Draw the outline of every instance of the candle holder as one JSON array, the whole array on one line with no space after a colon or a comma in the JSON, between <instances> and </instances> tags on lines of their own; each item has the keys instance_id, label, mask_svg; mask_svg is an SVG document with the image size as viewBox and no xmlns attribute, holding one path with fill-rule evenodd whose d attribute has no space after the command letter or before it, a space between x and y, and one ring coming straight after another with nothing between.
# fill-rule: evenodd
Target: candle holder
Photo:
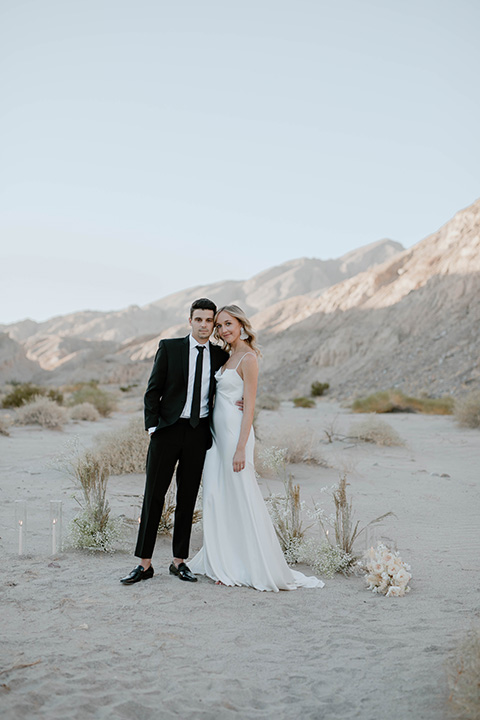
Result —
<instances>
[{"instance_id":1,"label":"candle holder","mask_svg":"<svg viewBox=\"0 0 480 720\"><path fill-rule=\"evenodd\" d=\"M20 556L26 554L26 544L27 522L27 508L26 501L22 500L20 501L15 501L15 522L18 532L18 553Z\"/></svg>"},{"instance_id":2,"label":"candle holder","mask_svg":"<svg viewBox=\"0 0 480 720\"><path fill-rule=\"evenodd\" d=\"M50 501L50 515L51 537L51 550L53 556L62 549L62 501Z\"/></svg>"},{"instance_id":3,"label":"candle holder","mask_svg":"<svg viewBox=\"0 0 480 720\"><path fill-rule=\"evenodd\" d=\"M364 534L364 538L365 550L369 550L372 547L376 547L377 543L378 529L374 526L366 526Z\"/></svg>"},{"instance_id":4,"label":"candle holder","mask_svg":"<svg viewBox=\"0 0 480 720\"><path fill-rule=\"evenodd\" d=\"M132 532L132 538L134 543L137 541L140 524L141 518L142 506L134 506L133 509L131 524Z\"/></svg>"}]
</instances>

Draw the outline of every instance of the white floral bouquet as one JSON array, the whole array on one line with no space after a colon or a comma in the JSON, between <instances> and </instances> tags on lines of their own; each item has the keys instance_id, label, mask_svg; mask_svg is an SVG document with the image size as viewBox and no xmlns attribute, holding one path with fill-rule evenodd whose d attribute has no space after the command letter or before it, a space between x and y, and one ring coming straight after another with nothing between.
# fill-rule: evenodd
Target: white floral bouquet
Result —
<instances>
[{"instance_id":1,"label":"white floral bouquet","mask_svg":"<svg viewBox=\"0 0 480 720\"><path fill-rule=\"evenodd\" d=\"M366 553L365 558L364 567L367 573L366 578L368 589L375 593L379 593L391 597L399 597L403 596L410 591L408 584L412 576L410 572L410 566L403 562L398 553L391 550L382 543L379 543L375 549L373 547Z\"/></svg>"}]
</instances>

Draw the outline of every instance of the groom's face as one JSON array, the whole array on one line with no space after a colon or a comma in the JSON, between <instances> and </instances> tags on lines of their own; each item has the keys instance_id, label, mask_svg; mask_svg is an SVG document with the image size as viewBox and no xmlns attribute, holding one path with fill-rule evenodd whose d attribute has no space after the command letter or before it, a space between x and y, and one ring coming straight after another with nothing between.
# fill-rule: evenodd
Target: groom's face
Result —
<instances>
[{"instance_id":1,"label":"groom's face","mask_svg":"<svg viewBox=\"0 0 480 720\"><path fill-rule=\"evenodd\" d=\"M211 310L195 309L189 321L191 327L193 339L202 344L206 343L213 332L214 322L214 312Z\"/></svg>"}]
</instances>

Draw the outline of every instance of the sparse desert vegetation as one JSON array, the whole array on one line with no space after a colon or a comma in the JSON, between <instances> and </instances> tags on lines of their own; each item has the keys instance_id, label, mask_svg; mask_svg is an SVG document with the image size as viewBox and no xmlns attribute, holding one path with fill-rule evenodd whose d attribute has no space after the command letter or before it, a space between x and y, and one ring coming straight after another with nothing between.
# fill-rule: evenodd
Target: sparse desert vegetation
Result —
<instances>
[{"instance_id":1,"label":"sparse desert vegetation","mask_svg":"<svg viewBox=\"0 0 480 720\"><path fill-rule=\"evenodd\" d=\"M312 398L304 396L300 396L293 399L293 403L295 407L307 408L311 408L315 407L315 402Z\"/></svg>"},{"instance_id":2,"label":"sparse desert vegetation","mask_svg":"<svg viewBox=\"0 0 480 720\"><path fill-rule=\"evenodd\" d=\"M60 430L68 421L68 411L46 396L35 397L33 401L18 408L16 412L15 423L19 425L25 425L36 424L48 429Z\"/></svg>"},{"instance_id":3,"label":"sparse desert vegetation","mask_svg":"<svg viewBox=\"0 0 480 720\"><path fill-rule=\"evenodd\" d=\"M450 691L449 701L455 718L463 720L480 720L480 625L472 627L460 641L451 656L448 663L448 676Z\"/></svg>"},{"instance_id":4,"label":"sparse desert vegetation","mask_svg":"<svg viewBox=\"0 0 480 720\"><path fill-rule=\"evenodd\" d=\"M72 389L68 404L72 406L82 404L87 402L93 405L102 417L108 417L116 408L116 402L113 394L101 389L96 381L76 384Z\"/></svg>"},{"instance_id":5,"label":"sparse desert vegetation","mask_svg":"<svg viewBox=\"0 0 480 720\"><path fill-rule=\"evenodd\" d=\"M422 397L419 398L415 397L407 396L399 390L391 389L393 390L380 391L363 398L359 398L354 401L352 405L352 411L359 413L382 413L405 412L415 412L429 414L448 415L453 413L454 405L454 400L451 396L446 396L438 398Z\"/></svg>"},{"instance_id":6,"label":"sparse desert vegetation","mask_svg":"<svg viewBox=\"0 0 480 720\"><path fill-rule=\"evenodd\" d=\"M455 418L461 427L474 428L480 428L480 390L476 390L455 402Z\"/></svg>"},{"instance_id":7,"label":"sparse desert vegetation","mask_svg":"<svg viewBox=\"0 0 480 720\"><path fill-rule=\"evenodd\" d=\"M256 460L256 468L259 473L268 476L268 463L266 464L263 456L266 448L271 447L280 447L285 453L285 461L289 464L299 464L303 463L322 466L326 466L326 463L320 452L320 442L317 433L310 431L306 432L297 428L293 428L288 432L282 431L278 432L273 436L269 436L262 440L258 445L258 450Z\"/></svg>"},{"instance_id":8,"label":"sparse desert vegetation","mask_svg":"<svg viewBox=\"0 0 480 720\"><path fill-rule=\"evenodd\" d=\"M325 383L317 381L311 384L311 394L314 398L315 397L323 396L325 392L329 389L330 386L329 383Z\"/></svg>"},{"instance_id":9,"label":"sparse desert vegetation","mask_svg":"<svg viewBox=\"0 0 480 720\"><path fill-rule=\"evenodd\" d=\"M61 392L54 388L49 388L29 383L11 383L12 389L2 398L2 408L18 408L33 401L37 397L44 396L59 404L63 403L63 396Z\"/></svg>"},{"instance_id":10,"label":"sparse desert vegetation","mask_svg":"<svg viewBox=\"0 0 480 720\"><path fill-rule=\"evenodd\" d=\"M97 451L110 474L144 473L145 469L145 464L149 441L149 436L145 430L142 418L132 418L127 425L116 431L103 434L98 438L98 447Z\"/></svg>"},{"instance_id":11,"label":"sparse desert vegetation","mask_svg":"<svg viewBox=\"0 0 480 720\"><path fill-rule=\"evenodd\" d=\"M280 405L280 401L279 397L273 394L264 393L257 396L255 407L257 411L263 410L267 410L274 411L279 409Z\"/></svg>"},{"instance_id":12,"label":"sparse desert vegetation","mask_svg":"<svg viewBox=\"0 0 480 720\"><path fill-rule=\"evenodd\" d=\"M10 432L9 434L8 428L9 428L11 424L9 420L3 417L0 417L0 435L9 436Z\"/></svg>"},{"instance_id":13,"label":"sparse desert vegetation","mask_svg":"<svg viewBox=\"0 0 480 720\"><path fill-rule=\"evenodd\" d=\"M332 495L335 507L335 513L332 517L326 514L320 504L315 504L315 517L323 530L326 540L331 546L340 550L349 560L347 566L350 570L357 556L354 550L354 544L361 534L365 532L368 527L379 523L388 517L393 515L392 511L387 512L371 521L360 528L360 520L354 521L353 500L347 496L347 476L345 473L340 476L338 484L332 488ZM333 543L332 534L336 540ZM330 533L329 528L334 532Z\"/></svg>"},{"instance_id":14,"label":"sparse desert vegetation","mask_svg":"<svg viewBox=\"0 0 480 720\"><path fill-rule=\"evenodd\" d=\"M371 417L351 425L349 435L351 438L384 446L403 446L404 442L395 430L387 423L379 418Z\"/></svg>"},{"instance_id":15,"label":"sparse desert vegetation","mask_svg":"<svg viewBox=\"0 0 480 720\"><path fill-rule=\"evenodd\" d=\"M100 414L94 405L89 402L85 402L79 404L72 407L70 411L70 418L73 420L80 420L94 422L100 420Z\"/></svg>"},{"instance_id":16,"label":"sparse desert vegetation","mask_svg":"<svg viewBox=\"0 0 480 720\"><path fill-rule=\"evenodd\" d=\"M82 491L82 499L78 501L82 510L73 520L70 527L69 543L72 547L80 549L99 550L106 552L114 552L115 544L120 536L120 522L110 517L110 507L106 495L109 472L101 457L97 454L88 451L71 462L71 472L78 486Z\"/></svg>"},{"instance_id":17,"label":"sparse desert vegetation","mask_svg":"<svg viewBox=\"0 0 480 720\"><path fill-rule=\"evenodd\" d=\"M302 517L304 505L300 499L300 486L293 483L293 477L287 468L287 452L285 448L271 447L263 451L262 458L265 465L271 469L278 478L283 482L284 494L270 494L266 501L281 547L287 562L294 563L299 561L304 540L306 529Z\"/></svg>"}]
</instances>

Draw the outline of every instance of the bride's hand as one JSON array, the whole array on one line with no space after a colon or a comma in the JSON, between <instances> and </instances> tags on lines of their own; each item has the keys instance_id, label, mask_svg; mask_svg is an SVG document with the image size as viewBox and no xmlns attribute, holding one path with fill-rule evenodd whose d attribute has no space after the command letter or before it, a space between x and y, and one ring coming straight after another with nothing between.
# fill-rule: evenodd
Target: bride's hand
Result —
<instances>
[{"instance_id":1,"label":"bride's hand","mask_svg":"<svg viewBox=\"0 0 480 720\"><path fill-rule=\"evenodd\" d=\"M239 472L245 468L246 461L245 458L245 450L241 450L237 449L234 455L233 462L233 472Z\"/></svg>"}]
</instances>

